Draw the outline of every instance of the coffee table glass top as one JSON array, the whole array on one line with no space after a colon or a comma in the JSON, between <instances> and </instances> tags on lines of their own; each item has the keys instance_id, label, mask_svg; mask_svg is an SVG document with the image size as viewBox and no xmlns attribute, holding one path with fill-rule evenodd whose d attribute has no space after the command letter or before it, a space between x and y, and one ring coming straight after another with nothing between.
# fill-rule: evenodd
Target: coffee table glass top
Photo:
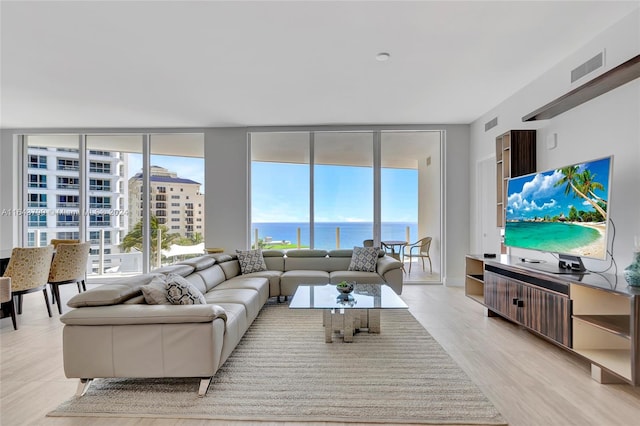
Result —
<instances>
[{"instance_id":1,"label":"coffee table glass top","mask_svg":"<svg viewBox=\"0 0 640 426\"><path fill-rule=\"evenodd\" d=\"M348 298L343 297L339 299L340 294L336 288L336 284L327 284L325 285L299 285L289 305L289 308L300 309L332 309L339 308L362 309L408 309L407 304L388 286L384 284L356 284L353 292L348 295Z\"/></svg>"}]
</instances>

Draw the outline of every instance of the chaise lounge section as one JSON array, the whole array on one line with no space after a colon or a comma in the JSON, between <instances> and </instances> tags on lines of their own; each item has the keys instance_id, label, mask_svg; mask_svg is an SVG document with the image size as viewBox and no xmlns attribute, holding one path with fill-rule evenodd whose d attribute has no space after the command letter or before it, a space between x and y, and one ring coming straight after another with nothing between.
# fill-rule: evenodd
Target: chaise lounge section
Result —
<instances>
[{"instance_id":1,"label":"chaise lounge section","mask_svg":"<svg viewBox=\"0 0 640 426\"><path fill-rule=\"evenodd\" d=\"M74 296L67 304L74 309L62 315L64 368L66 377L80 379L77 395L83 395L94 378L127 377L149 378L172 377L196 377L201 379L198 394L202 397L207 391L211 378L227 359L269 298L293 295L299 284L337 283L344 280L362 283L386 283L399 295L402 291L402 274L400 262L382 253L377 259L374 272L348 270L352 260L353 250L293 250L285 251L273 250L262 252L266 270L243 274L237 255L223 254L206 255L158 269L151 273L121 279L117 283L107 284ZM166 303L148 304L150 289L183 278L198 291L206 303L181 305Z\"/></svg>"}]
</instances>

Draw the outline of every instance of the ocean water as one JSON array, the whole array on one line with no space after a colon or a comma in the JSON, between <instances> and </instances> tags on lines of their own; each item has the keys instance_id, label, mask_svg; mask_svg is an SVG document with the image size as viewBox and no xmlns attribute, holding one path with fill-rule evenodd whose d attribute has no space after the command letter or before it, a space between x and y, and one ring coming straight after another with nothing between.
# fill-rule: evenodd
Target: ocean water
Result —
<instances>
[{"instance_id":1,"label":"ocean water","mask_svg":"<svg viewBox=\"0 0 640 426\"><path fill-rule=\"evenodd\" d=\"M373 223L369 222L316 222L315 227L315 248L324 249L336 249L336 228L340 227L340 248L352 248L356 246L362 246L364 239L373 239ZM255 234L255 229L258 229L258 238L264 240L265 237L271 237L273 241L287 240L295 245L297 241L297 228L301 229L301 246L310 247L310 228L308 223L252 223L252 240ZM386 222L381 224L381 232L382 240L406 240L406 226L410 227L410 242L414 242L418 239L417 230L417 223Z\"/></svg>"},{"instance_id":2,"label":"ocean water","mask_svg":"<svg viewBox=\"0 0 640 426\"><path fill-rule=\"evenodd\" d=\"M589 227L573 224L557 222L507 222L505 228L505 245L539 250L543 251L565 253L577 253L581 247L587 246L600 238L600 231Z\"/></svg>"}]
</instances>

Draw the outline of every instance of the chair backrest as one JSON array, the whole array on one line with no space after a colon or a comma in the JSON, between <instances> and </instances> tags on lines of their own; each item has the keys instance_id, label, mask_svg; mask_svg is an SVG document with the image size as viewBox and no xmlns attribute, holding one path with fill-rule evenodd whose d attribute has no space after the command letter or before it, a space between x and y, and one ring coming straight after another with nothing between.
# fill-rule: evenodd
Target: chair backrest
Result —
<instances>
[{"instance_id":1,"label":"chair backrest","mask_svg":"<svg viewBox=\"0 0 640 426\"><path fill-rule=\"evenodd\" d=\"M3 303L11 301L11 278L9 277L0 277L0 303Z\"/></svg>"},{"instance_id":2,"label":"chair backrest","mask_svg":"<svg viewBox=\"0 0 640 426\"><path fill-rule=\"evenodd\" d=\"M425 237L420 240L421 243L420 248L420 252L428 255L429 250L432 239L432 237Z\"/></svg>"},{"instance_id":3,"label":"chair backrest","mask_svg":"<svg viewBox=\"0 0 640 426\"><path fill-rule=\"evenodd\" d=\"M374 240L372 239L367 239L363 241L363 247L373 247L374 245Z\"/></svg>"},{"instance_id":4,"label":"chair backrest","mask_svg":"<svg viewBox=\"0 0 640 426\"><path fill-rule=\"evenodd\" d=\"M63 244L76 244L80 243L80 241L76 239L51 239L51 240L50 244L54 246L54 250L58 248L58 245Z\"/></svg>"},{"instance_id":5,"label":"chair backrest","mask_svg":"<svg viewBox=\"0 0 640 426\"><path fill-rule=\"evenodd\" d=\"M50 268L53 251L53 246L49 246L32 248L15 248L12 250L11 257L3 276L11 278L11 286L13 291L29 290L46 284Z\"/></svg>"},{"instance_id":6,"label":"chair backrest","mask_svg":"<svg viewBox=\"0 0 640 426\"><path fill-rule=\"evenodd\" d=\"M59 244L55 252L48 277L48 282L61 282L73 280L80 280L84 279L86 271L90 247L90 242L71 244Z\"/></svg>"}]
</instances>

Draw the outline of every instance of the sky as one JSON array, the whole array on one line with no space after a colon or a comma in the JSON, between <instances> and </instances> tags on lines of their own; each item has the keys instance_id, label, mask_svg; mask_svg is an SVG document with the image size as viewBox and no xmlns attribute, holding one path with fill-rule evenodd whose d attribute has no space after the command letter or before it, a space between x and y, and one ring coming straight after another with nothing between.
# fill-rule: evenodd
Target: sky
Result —
<instances>
[{"instance_id":1,"label":"sky","mask_svg":"<svg viewBox=\"0 0 640 426\"><path fill-rule=\"evenodd\" d=\"M309 165L258 162L252 162L252 222L309 222ZM315 192L314 213L316 222L373 222L373 169L369 167L357 167L322 165L316 165L314 172ZM418 201L417 197L418 177L417 170L397 169L382 169L382 222L417 222Z\"/></svg>"},{"instance_id":2,"label":"sky","mask_svg":"<svg viewBox=\"0 0 640 426\"><path fill-rule=\"evenodd\" d=\"M172 172L176 172L178 177L190 179L202 184L199 190L203 193L205 192L204 177L204 158L183 157L156 155L151 155L150 165L163 167ZM128 178L142 171L142 154L129 154L128 159Z\"/></svg>"},{"instance_id":3,"label":"sky","mask_svg":"<svg viewBox=\"0 0 640 426\"><path fill-rule=\"evenodd\" d=\"M571 192L568 196L564 195L565 185L555 186L556 182L562 178L562 174L557 170L550 171L509 179L508 192L507 220L530 219L548 215L552 217L563 213L567 216L572 205L579 211L594 211L593 206L582 198L575 198ZM596 176L594 180L604 185L604 190L596 191L596 196L608 200L609 178L609 172L611 164L611 158L605 158L579 164L578 174L587 168Z\"/></svg>"},{"instance_id":4,"label":"sky","mask_svg":"<svg viewBox=\"0 0 640 426\"><path fill-rule=\"evenodd\" d=\"M301 164L252 162L252 221L257 223L264 222L309 222L309 165ZM317 165L315 169L315 222L373 222L373 169L369 167L354 167L323 165ZM381 173L382 183L382 221L416 223L418 208L418 170L384 168ZM160 166L177 173L178 177L191 179L202 184L201 189L204 193L204 160L197 158L151 155L151 165ZM142 156L138 154L129 154L129 178L142 170Z\"/></svg>"}]
</instances>

